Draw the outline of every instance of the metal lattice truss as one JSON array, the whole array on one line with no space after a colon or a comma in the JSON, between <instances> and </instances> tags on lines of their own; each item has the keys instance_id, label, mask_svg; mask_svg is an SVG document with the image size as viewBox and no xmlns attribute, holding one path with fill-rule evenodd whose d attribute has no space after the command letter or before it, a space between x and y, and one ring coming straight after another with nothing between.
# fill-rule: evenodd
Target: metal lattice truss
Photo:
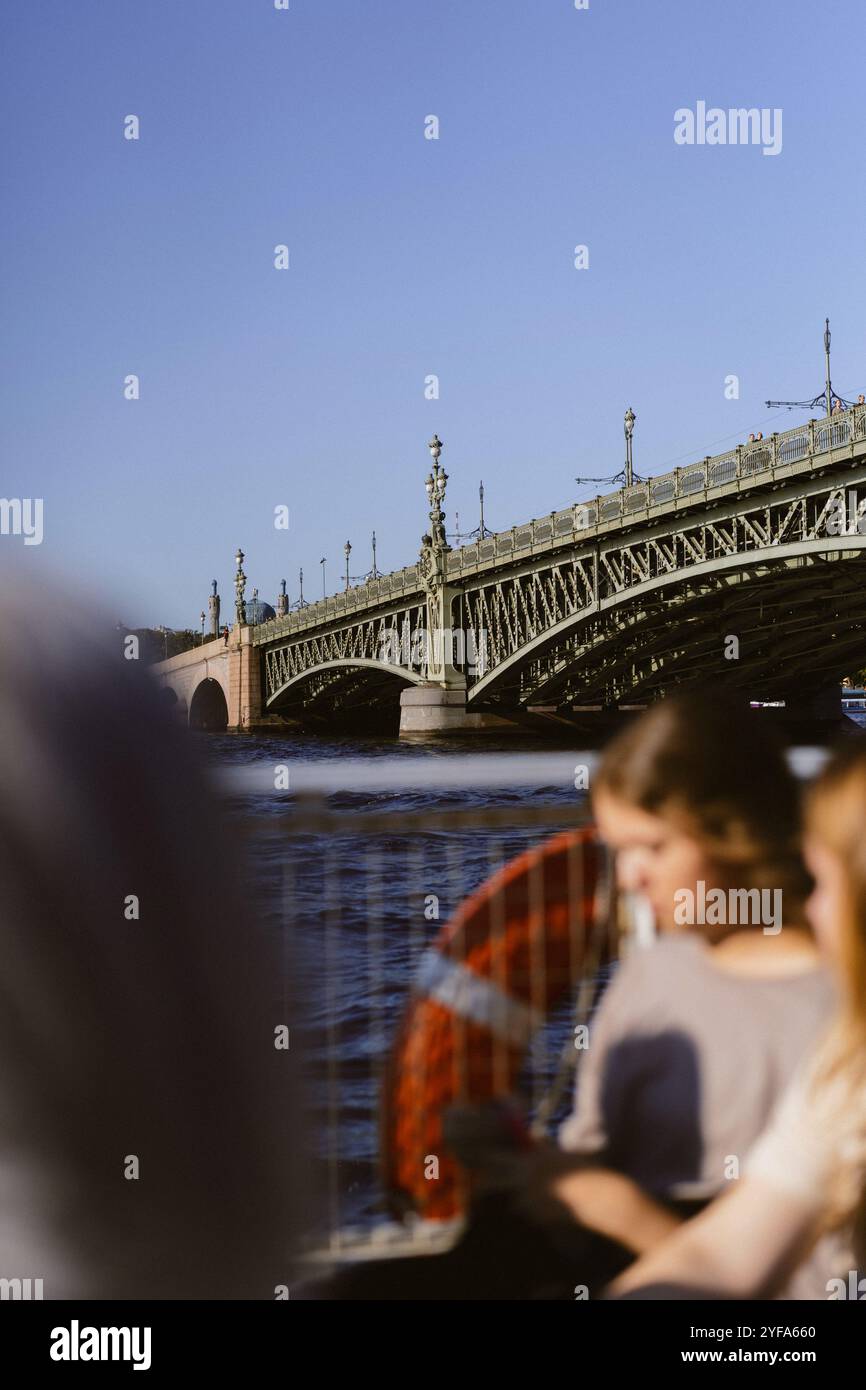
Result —
<instances>
[{"instance_id":1,"label":"metal lattice truss","mask_svg":"<svg viewBox=\"0 0 866 1390\"><path fill-rule=\"evenodd\" d=\"M319 700L335 696L339 689L381 682L382 677L406 683L417 683L423 679L426 666L427 607L421 597L414 603L400 605L359 620L302 635L264 650L264 699L269 706L279 701L281 705L301 702L306 706Z\"/></svg>"},{"instance_id":2,"label":"metal lattice truss","mask_svg":"<svg viewBox=\"0 0 866 1390\"><path fill-rule=\"evenodd\" d=\"M795 477L776 474L765 483L734 480L714 504L704 495L676 500L654 521L639 517L556 537L519 554L480 556L470 572L460 559L449 572L452 629L463 638L453 662L466 681L469 707L503 711L536 706L551 708L648 698L697 677L782 693L790 681L830 680L866 662L866 563L866 456L860 443L823 472L804 461ZM289 622L257 629L266 704L272 708L374 704L427 677L428 606L419 579L408 569L398 574L403 597L371 598L368 611L351 610L359 599L348 593L342 616L334 600ZM737 656L728 657L729 637L736 637Z\"/></svg>"},{"instance_id":3,"label":"metal lattice truss","mask_svg":"<svg viewBox=\"0 0 866 1390\"><path fill-rule=\"evenodd\" d=\"M717 508L681 518L679 524L643 529L467 586L460 597L461 621L485 636L489 667L480 679L469 678L469 701L479 707L563 706L573 702L606 702L648 697L699 672L748 684L760 669L763 688L783 683L792 674L785 655L807 657L810 677L821 672L819 645L829 617L842 631L827 671L860 653L860 665L866 660L866 598L861 598L866 570L866 472L861 465L853 482L802 480L798 488L736 498ZM794 645L778 642L781 632L789 634ZM859 560L856 568L831 562Z\"/></svg>"}]
</instances>

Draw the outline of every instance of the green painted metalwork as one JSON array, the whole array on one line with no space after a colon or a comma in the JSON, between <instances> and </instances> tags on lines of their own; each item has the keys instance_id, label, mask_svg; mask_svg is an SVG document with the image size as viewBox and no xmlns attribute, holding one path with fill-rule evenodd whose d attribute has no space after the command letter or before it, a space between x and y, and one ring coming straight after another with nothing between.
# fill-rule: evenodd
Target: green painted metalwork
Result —
<instances>
[{"instance_id":1,"label":"green painted metalwork","mask_svg":"<svg viewBox=\"0 0 866 1390\"><path fill-rule=\"evenodd\" d=\"M290 685L301 699L305 679L318 698L325 697L335 669L361 663L409 682L442 677L412 656L423 628L443 623L449 607L452 627L486 642L485 670L462 669L470 706L506 709L546 701L560 704L589 697L609 702L677 680L716 636L706 629L706 611L737 586L762 590L769 610L790 601L801 618L836 591L855 643L861 642L859 598L866 525L866 407L860 405L483 538L454 551L426 536L420 563L374 579L255 628L252 641L262 649L266 699L279 704ZM785 678L765 655L751 671L771 684ZM692 613L694 642L673 635L682 613ZM444 489L428 484L434 533ZM661 648L656 665L648 668L650 637L661 626ZM842 582L836 560L858 561L856 579ZM429 604L445 590L448 602L433 612ZM737 670L745 677L751 656ZM671 654L681 640L684 655Z\"/></svg>"}]
</instances>

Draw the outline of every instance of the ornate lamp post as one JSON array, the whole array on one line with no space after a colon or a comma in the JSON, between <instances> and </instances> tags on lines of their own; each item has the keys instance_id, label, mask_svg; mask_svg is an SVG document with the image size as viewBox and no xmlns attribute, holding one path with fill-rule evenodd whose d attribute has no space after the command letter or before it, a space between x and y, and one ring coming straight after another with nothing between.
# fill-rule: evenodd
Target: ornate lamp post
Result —
<instances>
[{"instance_id":1,"label":"ornate lamp post","mask_svg":"<svg viewBox=\"0 0 866 1390\"><path fill-rule=\"evenodd\" d=\"M375 530L372 534L372 569L365 578L374 580L380 577L380 572L378 571L376 554L377 544Z\"/></svg>"},{"instance_id":2,"label":"ornate lamp post","mask_svg":"<svg viewBox=\"0 0 866 1390\"><path fill-rule=\"evenodd\" d=\"M483 540L494 534L486 528L484 516L484 486L482 480L479 486L480 514L479 531L479 540Z\"/></svg>"},{"instance_id":3,"label":"ornate lamp post","mask_svg":"<svg viewBox=\"0 0 866 1390\"><path fill-rule=\"evenodd\" d=\"M200 614L201 634L201 644L204 645L204 636L206 615L203 609Z\"/></svg>"},{"instance_id":4,"label":"ornate lamp post","mask_svg":"<svg viewBox=\"0 0 866 1390\"><path fill-rule=\"evenodd\" d=\"M236 575L235 579L236 599L236 622L242 625L246 623L246 607L244 595L246 579L243 569L244 554L239 547L236 556Z\"/></svg>"},{"instance_id":5,"label":"ornate lamp post","mask_svg":"<svg viewBox=\"0 0 866 1390\"><path fill-rule=\"evenodd\" d=\"M418 568L419 576L427 595L428 650L425 673L429 681L448 689L465 689L465 678L453 665L451 613L456 590L448 586L447 577L448 554L451 548L447 542L443 504L449 475L440 465L439 460L443 444L435 434L428 444L433 463L425 484L429 508L431 531L423 536Z\"/></svg>"},{"instance_id":6,"label":"ornate lamp post","mask_svg":"<svg viewBox=\"0 0 866 1390\"><path fill-rule=\"evenodd\" d=\"M624 418L624 429L626 445L625 482L625 487L631 487L634 481L632 447L632 440L636 416L629 405Z\"/></svg>"},{"instance_id":7,"label":"ornate lamp post","mask_svg":"<svg viewBox=\"0 0 866 1390\"><path fill-rule=\"evenodd\" d=\"M308 605L304 598L303 591L303 569L300 567L299 574L299 598L297 606L300 610L301 609Z\"/></svg>"},{"instance_id":8,"label":"ornate lamp post","mask_svg":"<svg viewBox=\"0 0 866 1390\"><path fill-rule=\"evenodd\" d=\"M322 557L320 561L322 569L323 596L323 600L327 598L326 589L326 557Z\"/></svg>"},{"instance_id":9,"label":"ornate lamp post","mask_svg":"<svg viewBox=\"0 0 866 1390\"><path fill-rule=\"evenodd\" d=\"M452 540L459 544L468 541L480 541L490 537L494 534L486 525L484 513L484 486L482 480L479 485L480 518L478 526L467 533L460 533L459 524L459 513L455 512L455 530L452 534Z\"/></svg>"},{"instance_id":10,"label":"ornate lamp post","mask_svg":"<svg viewBox=\"0 0 866 1390\"><path fill-rule=\"evenodd\" d=\"M428 499L431 509L429 514L432 525L432 538L434 546L440 546L448 549L445 533L444 520L445 514L442 507L448 480L448 475L438 462L443 445L435 433L428 445L433 462L432 467L425 484Z\"/></svg>"},{"instance_id":11,"label":"ornate lamp post","mask_svg":"<svg viewBox=\"0 0 866 1390\"><path fill-rule=\"evenodd\" d=\"M830 372L830 358L831 336L829 325L829 320L825 318L825 328L823 337L825 365L825 383L823 391L811 400L790 401L766 400L766 406L772 408L803 409L814 410L823 405L827 415L848 409L859 403L841 397L832 386Z\"/></svg>"},{"instance_id":12,"label":"ornate lamp post","mask_svg":"<svg viewBox=\"0 0 866 1390\"><path fill-rule=\"evenodd\" d=\"M630 405L625 412L624 421L624 429L626 449L626 458L624 468L614 475L602 477L593 476L579 477L574 480L580 484L595 483L618 484L624 487L630 487L636 483L643 483L648 481L635 474L633 467L632 439L636 417Z\"/></svg>"},{"instance_id":13,"label":"ornate lamp post","mask_svg":"<svg viewBox=\"0 0 866 1390\"><path fill-rule=\"evenodd\" d=\"M352 549L351 543L347 540L344 547L345 560L346 564L345 577L345 589L347 593L350 586L349 563L350 554Z\"/></svg>"}]
</instances>

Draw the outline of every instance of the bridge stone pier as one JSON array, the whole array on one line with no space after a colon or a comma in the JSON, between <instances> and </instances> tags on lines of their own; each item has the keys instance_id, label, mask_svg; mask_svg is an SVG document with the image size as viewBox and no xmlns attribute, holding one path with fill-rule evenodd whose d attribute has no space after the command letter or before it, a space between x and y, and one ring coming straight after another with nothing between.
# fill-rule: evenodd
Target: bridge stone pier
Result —
<instances>
[{"instance_id":1,"label":"bridge stone pier","mask_svg":"<svg viewBox=\"0 0 866 1390\"><path fill-rule=\"evenodd\" d=\"M842 677L866 664L866 405L859 404L804 424L494 534L480 527L475 542L454 549L447 541L442 507L447 477L439 462L440 440L430 441L433 466L426 482L430 522L417 562L317 601L284 606L265 621L248 621L239 551L237 621L226 647L219 638L156 667L156 675L192 724L211 728L224 707L224 727L243 729L273 717L345 727L377 710L410 735L515 726L542 715L571 723L591 710L614 710L648 702L690 683L722 688L735 698L817 707L829 690L831 710Z\"/></svg>"},{"instance_id":2,"label":"bridge stone pier","mask_svg":"<svg viewBox=\"0 0 866 1390\"><path fill-rule=\"evenodd\" d=\"M422 684L411 686L400 693L400 731L402 735L441 733L442 734L470 732L487 729L505 730L516 727L512 721L494 714L468 711L465 689L443 689L435 685Z\"/></svg>"}]
</instances>

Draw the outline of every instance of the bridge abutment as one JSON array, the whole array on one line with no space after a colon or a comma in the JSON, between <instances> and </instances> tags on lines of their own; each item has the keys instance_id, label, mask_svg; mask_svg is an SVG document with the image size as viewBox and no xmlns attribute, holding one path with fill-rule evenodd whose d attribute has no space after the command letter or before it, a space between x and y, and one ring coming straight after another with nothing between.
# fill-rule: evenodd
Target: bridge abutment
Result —
<instances>
[{"instance_id":1,"label":"bridge abutment","mask_svg":"<svg viewBox=\"0 0 866 1390\"><path fill-rule=\"evenodd\" d=\"M228 728L234 730L243 730L252 728L260 722L262 717L261 673L258 651L252 644L253 628L247 625L241 626L236 625L231 632L228 649L229 663L228 684L229 688L228 705Z\"/></svg>"}]
</instances>

